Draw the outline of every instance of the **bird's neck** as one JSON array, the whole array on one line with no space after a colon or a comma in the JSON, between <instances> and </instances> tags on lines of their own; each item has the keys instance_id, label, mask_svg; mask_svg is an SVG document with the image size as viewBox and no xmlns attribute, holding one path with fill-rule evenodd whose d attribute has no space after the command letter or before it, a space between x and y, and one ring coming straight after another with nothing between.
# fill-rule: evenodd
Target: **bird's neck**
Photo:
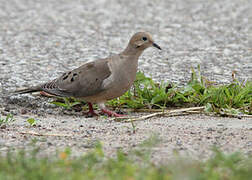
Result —
<instances>
[{"instance_id":1,"label":"bird's neck","mask_svg":"<svg viewBox=\"0 0 252 180\"><path fill-rule=\"evenodd\" d=\"M142 54L143 50L141 49L139 49L130 45L129 44L126 48L121 54L125 56L133 56L138 59L138 57Z\"/></svg>"}]
</instances>

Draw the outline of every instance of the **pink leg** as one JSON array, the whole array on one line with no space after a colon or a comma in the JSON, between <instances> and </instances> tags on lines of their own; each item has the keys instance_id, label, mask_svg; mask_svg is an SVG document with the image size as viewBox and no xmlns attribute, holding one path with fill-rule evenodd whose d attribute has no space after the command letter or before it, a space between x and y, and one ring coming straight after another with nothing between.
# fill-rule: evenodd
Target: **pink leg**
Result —
<instances>
[{"instance_id":1,"label":"pink leg","mask_svg":"<svg viewBox=\"0 0 252 180\"><path fill-rule=\"evenodd\" d=\"M88 102L89 110L87 113L87 114L89 117L98 116L97 112L96 114L95 112L93 108L93 107L92 103Z\"/></svg>"},{"instance_id":2,"label":"pink leg","mask_svg":"<svg viewBox=\"0 0 252 180\"><path fill-rule=\"evenodd\" d=\"M111 111L107 109L101 109L103 113L108 115L109 116L118 117L125 116L123 114L119 114L115 112Z\"/></svg>"}]
</instances>

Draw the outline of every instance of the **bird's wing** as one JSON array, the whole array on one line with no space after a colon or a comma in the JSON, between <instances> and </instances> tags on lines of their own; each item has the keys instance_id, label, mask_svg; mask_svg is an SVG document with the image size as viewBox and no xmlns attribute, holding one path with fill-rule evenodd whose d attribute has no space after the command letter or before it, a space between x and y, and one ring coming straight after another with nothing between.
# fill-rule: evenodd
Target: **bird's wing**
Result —
<instances>
[{"instance_id":1,"label":"bird's wing","mask_svg":"<svg viewBox=\"0 0 252 180\"><path fill-rule=\"evenodd\" d=\"M102 84L104 80L108 78L111 74L111 71L108 63L108 59L102 59L96 61L87 63L83 65L78 68L63 74L63 75L56 79L48 83L46 83L41 86L42 90L48 93L53 94L59 96L66 97L70 96L77 97L85 97L94 95L99 93L105 90L105 89Z\"/></svg>"}]
</instances>

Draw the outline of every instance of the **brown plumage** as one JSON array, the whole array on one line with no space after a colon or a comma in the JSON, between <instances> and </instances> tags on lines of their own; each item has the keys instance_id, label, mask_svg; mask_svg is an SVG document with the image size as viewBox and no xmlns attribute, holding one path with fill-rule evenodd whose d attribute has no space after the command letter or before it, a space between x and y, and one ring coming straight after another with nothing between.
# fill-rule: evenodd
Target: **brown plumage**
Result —
<instances>
[{"instance_id":1,"label":"brown plumage","mask_svg":"<svg viewBox=\"0 0 252 180\"><path fill-rule=\"evenodd\" d=\"M159 49L162 49L156 44L155 44L150 34L146 32L137 32L131 39L128 45L125 50L121 53L104 59L99 59L92 62L87 63L71 71L65 73L61 76L53 81L17 91L14 93L19 94L30 93L32 92L41 91L58 96L63 97L73 97L85 100L89 103L90 112L92 115L96 115L93 110L92 103L97 103L104 113L108 114L110 116L120 116L114 112L107 110L104 104L106 101L120 96L126 92L130 88L133 83L135 79L138 65L138 58L146 48L153 46Z\"/></svg>"}]
</instances>

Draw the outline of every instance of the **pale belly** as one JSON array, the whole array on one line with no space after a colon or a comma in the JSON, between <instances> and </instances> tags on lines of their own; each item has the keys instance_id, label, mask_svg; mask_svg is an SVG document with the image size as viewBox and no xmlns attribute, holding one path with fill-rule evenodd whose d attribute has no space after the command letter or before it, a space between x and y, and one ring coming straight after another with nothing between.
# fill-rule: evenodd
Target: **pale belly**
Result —
<instances>
[{"instance_id":1,"label":"pale belly","mask_svg":"<svg viewBox=\"0 0 252 180\"><path fill-rule=\"evenodd\" d=\"M92 96L90 96L82 98L83 99L86 101L94 103L103 102L122 96L126 91L130 89L131 85L130 85L120 88L117 87L113 88L110 89L102 92L96 95Z\"/></svg>"},{"instance_id":2,"label":"pale belly","mask_svg":"<svg viewBox=\"0 0 252 180\"><path fill-rule=\"evenodd\" d=\"M135 80L132 80L125 83L125 81L122 85L122 81L115 83L115 85L107 90L104 91L100 93L95 95L82 98L83 99L86 101L94 103L103 102L122 96L125 92L129 90L132 85L134 81Z\"/></svg>"}]
</instances>

